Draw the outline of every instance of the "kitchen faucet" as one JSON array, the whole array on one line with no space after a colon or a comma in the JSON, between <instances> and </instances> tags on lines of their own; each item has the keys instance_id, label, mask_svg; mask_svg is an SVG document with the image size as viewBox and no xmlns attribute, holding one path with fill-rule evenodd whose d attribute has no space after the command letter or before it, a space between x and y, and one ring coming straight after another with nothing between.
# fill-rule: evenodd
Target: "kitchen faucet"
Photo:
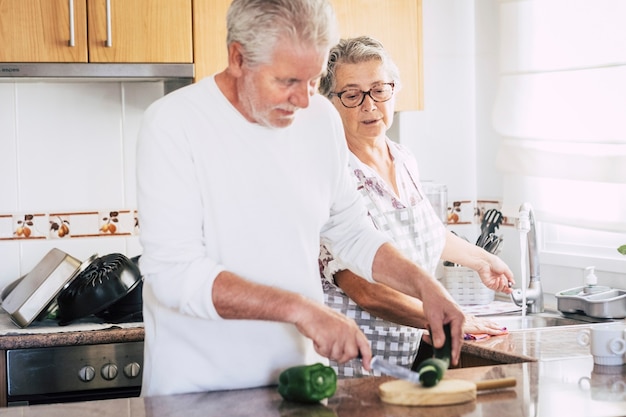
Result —
<instances>
[{"instance_id":1,"label":"kitchen faucet","mask_svg":"<svg viewBox=\"0 0 626 417\"><path fill-rule=\"evenodd\" d=\"M525 297L527 313L540 313L544 311L544 302L543 291L540 276L539 252L537 242L536 225L532 206L527 202L522 204L519 211L519 215L517 227L521 234L526 236L528 252L528 265L530 278L526 289L523 285L521 289L517 289L511 293L511 298L516 305L521 306ZM524 250L522 241L520 240L522 251Z\"/></svg>"}]
</instances>

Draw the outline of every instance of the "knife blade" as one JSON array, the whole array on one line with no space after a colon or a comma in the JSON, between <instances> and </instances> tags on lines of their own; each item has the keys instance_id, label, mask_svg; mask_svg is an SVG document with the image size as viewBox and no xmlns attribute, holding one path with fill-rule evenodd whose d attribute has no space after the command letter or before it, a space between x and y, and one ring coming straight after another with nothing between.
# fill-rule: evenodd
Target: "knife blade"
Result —
<instances>
[{"instance_id":1,"label":"knife blade","mask_svg":"<svg viewBox=\"0 0 626 417\"><path fill-rule=\"evenodd\" d=\"M416 384L420 384L420 374L409 369L389 362L379 356L374 356L371 361L371 367L376 370L387 375L397 378L409 381Z\"/></svg>"}]
</instances>

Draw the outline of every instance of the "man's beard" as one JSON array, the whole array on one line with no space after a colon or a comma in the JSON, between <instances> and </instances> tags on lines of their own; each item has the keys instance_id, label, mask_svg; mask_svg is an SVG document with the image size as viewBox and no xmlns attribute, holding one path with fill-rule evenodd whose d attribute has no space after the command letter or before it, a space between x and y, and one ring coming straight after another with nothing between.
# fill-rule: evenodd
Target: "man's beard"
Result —
<instances>
[{"instance_id":1,"label":"man's beard","mask_svg":"<svg viewBox=\"0 0 626 417\"><path fill-rule=\"evenodd\" d=\"M248 75L243 77L243 82L242 87L239 91L239 100L245 110L248 114L249 118L260 125L271 128L281 128L289 126L293 121L295 114L287 117L283 117L272 120L271 115L273 110L278 109L294 112L299 108L288 103L278 106L270 107L263 102L263 98L258 93L258 88L255 84L252 76Z\"/></svg>"}]
</instances>

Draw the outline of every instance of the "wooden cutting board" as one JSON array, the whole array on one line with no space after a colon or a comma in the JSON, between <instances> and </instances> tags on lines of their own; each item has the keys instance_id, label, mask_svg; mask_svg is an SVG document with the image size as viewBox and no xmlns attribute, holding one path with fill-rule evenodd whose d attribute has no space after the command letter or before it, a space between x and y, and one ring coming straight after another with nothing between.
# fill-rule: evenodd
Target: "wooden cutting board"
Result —
<instances>
[{"instance_id":1,"label":"wooden cutting board","mask_svg":"<svg viewBox=\"0 0 626 417\"><path fill-rule=\"evenodd\" d=\"M503 378L476 382L476 383L467 380L447 379L441 380L438 384L433 387L426 388L408 381L400 380L387 381L379 386L379 395L382 401L390 404L414 406L434 406L456 404L472 401L476 399L478 390L494 389L515 386L516 382L516 378Z\"/></svg>"}]
</instances>

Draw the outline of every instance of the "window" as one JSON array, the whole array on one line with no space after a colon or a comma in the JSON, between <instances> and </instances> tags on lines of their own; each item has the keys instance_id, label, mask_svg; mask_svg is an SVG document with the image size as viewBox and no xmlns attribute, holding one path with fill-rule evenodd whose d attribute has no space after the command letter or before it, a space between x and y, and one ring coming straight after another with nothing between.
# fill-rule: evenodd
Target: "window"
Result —
<instances>
[{"instance_id":1,"label":"window","mask_svg":"<svg viewBox=\"0 0 626 417\"><path fill-rule=\"evenodd\" d=\"M552 2L531 0L522 2L500 2L501 37L499 89L493 115L494 128L502 137L496 166L503 177L503 211L505 215L515 215L522 202L530 202L535 210L535 216L542 224L541 245L544 252L543 261L564 265L579 261L591 265L601 262L606 269L623 273L626 269L626 256L620 255L615 248L626 243L626 102L626 49L622 47L626 36L626 26L619 22L626 13L626 2L612 0Z\"/></svg>"}]
</instances>

